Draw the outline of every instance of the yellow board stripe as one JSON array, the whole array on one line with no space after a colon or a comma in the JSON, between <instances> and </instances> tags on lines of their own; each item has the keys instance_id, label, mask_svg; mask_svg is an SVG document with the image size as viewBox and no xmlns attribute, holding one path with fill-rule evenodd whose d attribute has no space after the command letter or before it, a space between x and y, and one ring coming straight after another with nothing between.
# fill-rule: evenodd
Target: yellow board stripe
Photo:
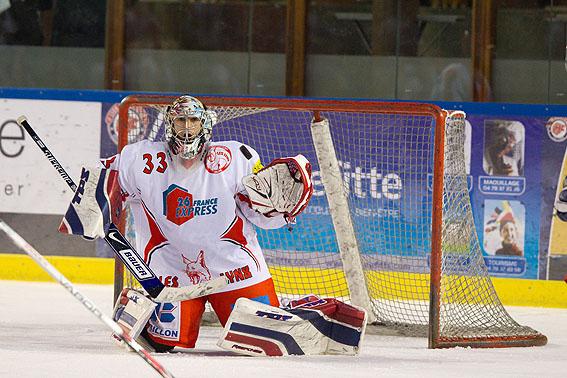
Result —
<instances>
[{"instance_id":1,"label":"yellow board stripe","mask_svg":"<svg viewBox=\"0 0 567 378\"><path fill-rule=\"evenodd\" d=\"M502 303L511 306L523 306L567 308L567 284L562 281L531 280L504 278L492 278L493 284ZM336 288L330 295L338 297L345 296L347 292L347 288L343 273L339 270L330 269L325 270L283 267L271 267L278 291L285 292L291 292L295 288L300 288L305 293L328 291L331 286ZM48 256L47 259L73 283L102 284L112 284L114 277L114 258L100 258ZM0 280L44 281L52 280L28 255L14 254L0 254ZM373 272L368 276L368 280L387 281L389 287L399 287L411 282L419 281L419 286L414 289L415 298L405 298L425 300L428 296L428 280L427 275L419 274L392 272ZM388 294L381 293L380 297L389 298Z\"/></svg>"},{"instance_id":2,"label":"yellow board stripe","mask_svg":"<svg viewBox=\"0 0 567 378\"><path fill-rule=\"evenodd\" d=\"M493 278L492 280L500 299L504 305L543 307L567 308L567 282L556 280L551 281L541 280L529 280L498 278Z\"/></svg>"},{"instance_id":3,"label":"yellow board stripe","mask_svg":"<svg viewBox=\"0 0 567 378\"><path fill-rule=\"evenodd\" d=\"M73 283L98 284L112 284L114 280L114 259L108 258L73 257L59 256L45 256L48 261L53 265L66 277ZM5 280L38 281L54 281L32 258L26 255L12 254L0 254L0 279Z\"/></svg>"}]
</instances>

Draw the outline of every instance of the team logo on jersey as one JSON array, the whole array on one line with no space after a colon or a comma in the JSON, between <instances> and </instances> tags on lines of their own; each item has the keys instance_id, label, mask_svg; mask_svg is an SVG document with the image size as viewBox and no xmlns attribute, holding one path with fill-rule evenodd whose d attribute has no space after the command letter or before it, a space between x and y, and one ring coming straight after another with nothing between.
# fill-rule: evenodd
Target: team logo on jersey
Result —
<instances>
[{"instance_id":1,"label":"team logo on jersey","mask_svg":"<svg viewBox=\"0 0 567 378\"><path fill-rule=\"evenodd\" d=\"M150 334L163 339L175 340L179 340L179 328L180 324L179 319L179 306L172 303L166 303L158 303L150 319L148 328L147 329Z\"/></svg>"},{"instance_id":2,"label":"team logo on jersey","mask_svg":"<svg viewBox=\"0 0 567 378\"><path fill-rule=\"evenodd\" d=\"M169 221L173 222L174 224L181 225L195 217L211 215L217 213L218 209L218 198L214 197L206 199L194 199L192 194L186 189L172 183L163 194L163 213Z\"/></svg>"},{"instance_id":3,"label":"team logo on jersey","mask_svg":"<svg viewBox=\"0 0 567 378\"><path fill-rule=\"evenodd\" d=\"M210 173L216 174L222 172L228 168L232 160L232 156L230 151L227 147L223 146L212 146L207 150L207 155L205 159L205 166L206 170Z\"/></svg>"},{"instance_id":4,"label":"team logo on jersey","mask_svg":"<svg viewBox=\"0 0 567 378\"><path fill-rule=\"evenodd\" d=\"M128 142L130 143L138 141L145 137L150 122L149 115L143 107L134 107L129 108L128 119ZM119 104L114 104L107 112L104 118L108 134L113 142L113 143L118 144L119 115Z\"/></svg>"},{"instance_id":5,"label":"team logo on jersey","mask_svg":"<svg viewBox=\"0 0 567 378\"><path fill-rule=\"evenodd\" d=\"M548 134L551 139L556 142L562 142L567 140L567 118L556 117L552 117L547 121L546 126Z\"/></svg>"},{"instance_id":6,"label":"team logo on jersey","mask_svg":"<svg viewBox=\"0 0 567 378\"><path fill-rule=\"evenodd\" d=\"M220 274L221 276L225 276L229 281L229 283L239 282L247 279L252 278L252 274L248 265L244 266L236 269L230 270Z\"/></svg>"},{"instance_id":7,"label":"team logo on jersey","mask_svg":"<svg viewBox=\"0 0 567 378\"><path fill-rule=\"evenodd\" d=\"M187 258L182 254L183 262L186 266L184 270L187 276L193 285L198 284L202 282L208 281L212 278L209 270L205 262L204 251L201 250L198 255L196 260L191 260Z\"/></svg>"}]
</instances>

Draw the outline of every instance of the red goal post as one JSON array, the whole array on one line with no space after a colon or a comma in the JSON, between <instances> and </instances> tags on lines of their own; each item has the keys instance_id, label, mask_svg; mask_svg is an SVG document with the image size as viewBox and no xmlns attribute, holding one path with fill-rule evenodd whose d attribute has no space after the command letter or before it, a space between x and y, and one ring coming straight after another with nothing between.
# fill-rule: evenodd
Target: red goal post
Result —
<instances>
[{"instance_id":1,"label":"red goal post","mask_svg":"<svg viewBox=\"0 0 567 378\"><path fill-rule=\"evenodd\" d=\"M312 293L322 296L337 297L366 308L373 323L407 334L428 336L430 348L461 346L497 347L544 345L548 339L538 332L515 322L500 303L484 264L471 210L464 159L464 112L446 112L435 105L421 103L245 97L202 96L198 98L219 117L213 129L213 140L238 140L256 149L264 160L304 153L313 164L316 187L313 199L292 232L257 230L280 299L287 299ZM131 95L122 100L119 113L119 151L127 144L143 139L163 140L163 111L175 96ZM117 263L115 292L122 287L123 272ZM126 285L133 284L127 276Z\"/></svg>"}]
</instances>

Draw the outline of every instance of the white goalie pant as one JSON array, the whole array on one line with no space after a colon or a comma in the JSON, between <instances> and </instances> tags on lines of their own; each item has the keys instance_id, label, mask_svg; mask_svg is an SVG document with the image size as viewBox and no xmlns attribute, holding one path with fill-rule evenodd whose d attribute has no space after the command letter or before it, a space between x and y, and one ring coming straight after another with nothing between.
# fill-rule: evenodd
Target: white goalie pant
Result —
<instances>
[{"instance_id":1,"label":"white goalie pant","mask_svg":"<svg viewBox=\"0 0 567 378\"><path fill-rule=\"evenodd\" d=\"M244 298L239 298L236 303L217 344L221 348L242 354L254 356L315 355L333 354L338 355L355 355L359 353L367 322L367 314L363 309L343 303L333 298L318 299L293 308L277 308Z\"/></svg>"}]
</instances>

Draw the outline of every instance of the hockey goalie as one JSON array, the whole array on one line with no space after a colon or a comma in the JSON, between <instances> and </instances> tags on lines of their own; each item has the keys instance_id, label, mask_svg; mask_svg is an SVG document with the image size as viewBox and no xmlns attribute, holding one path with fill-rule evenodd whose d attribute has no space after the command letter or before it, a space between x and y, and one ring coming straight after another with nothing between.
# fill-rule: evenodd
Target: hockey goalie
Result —
<instances>
[{"instance_id":1,"label":"hockey goalie","mask_svg":"<svg viewBox=\"0 0 567 378\"><path fill-rule=\"evenodd\" d=\"M245 324L240 310L252 307L236 302L240 298L249 299L267 315L286 310L291 317L286 324L296 323L331 340L316 353L343 350L334 344L335 327L353 327L348 320L344 325L331 314L342 314L347 305L329 299L324 307L281 310L272 279L257 238L254 226L266 229L278 228L295 222L295 218L305 209L312 195L311 163L302 155L276 159L263 168L258 154L253 148L237 141L211 142L212 129L217 121L216 114L193 96L180 96L168 107L165 116L165 141L154 142L146 140L128 145L118 154L104 161L103 169L83 169L81 181L60 227L61 231L91 238L104 237L110 224L117 221L123 200L129 202L136 233L136 249L165 286L182 287L203 283L223 276L229 280L227 286L203 297L172 303L156 303L143 292L128 288L124 289L115 306L114 319L135 338L140 337L157 352L164 352L178 347L193 348L198 337L200 323L206 302L210 304L222 325L226 325L233 309L239 322ZM265 325L254 322L255 326L281 333L288 332L268 317ZM306 354L315 350L302 345L300 336L289 329L289 338L294 339ZM325 329L334 324L328 331L321 332L322 318L326 323ZM353 345L348 344L348 354L352 354ZM361 329L360 318L354 327ZM308 319L301 316L310 312Z\"/></svg>"}]
</instances>

